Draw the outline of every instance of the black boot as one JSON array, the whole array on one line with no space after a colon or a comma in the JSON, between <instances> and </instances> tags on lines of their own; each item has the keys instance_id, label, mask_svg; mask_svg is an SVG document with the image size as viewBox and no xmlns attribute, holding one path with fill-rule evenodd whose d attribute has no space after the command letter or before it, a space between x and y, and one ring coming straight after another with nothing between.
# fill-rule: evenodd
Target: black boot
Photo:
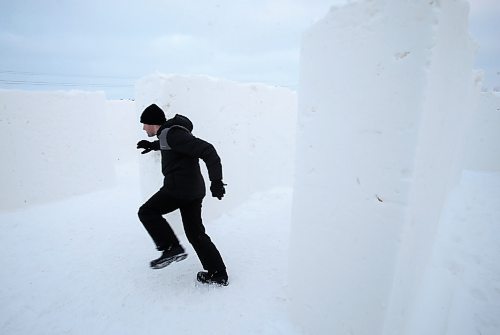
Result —
<instances>
[{"instance_id":1,"label":"black boot","mask_svg":"<svg viewBox=\"0 0 500 335\"><path fill-rule=\"evenodd\" d=\"M227 272L224 270L225 271L221 271L207 272L206 271L198 272L197 276L197 280L202 283L209 284L214 284L223 286L227 286L229 284Z\"/></svg>"},{"instance_id":2,"label":"black boot","mask_svg":"<svg viewBox=\"0 0 500 335\"><path fill-rule=\"evenodd\" d=\"M160 269L165 267L175 261L178 262L185 259L187 255L181 245L171 246L167 249L163 251L161 257L150 262L151 268L156 269Z\"/></svg>"}]
</instances>

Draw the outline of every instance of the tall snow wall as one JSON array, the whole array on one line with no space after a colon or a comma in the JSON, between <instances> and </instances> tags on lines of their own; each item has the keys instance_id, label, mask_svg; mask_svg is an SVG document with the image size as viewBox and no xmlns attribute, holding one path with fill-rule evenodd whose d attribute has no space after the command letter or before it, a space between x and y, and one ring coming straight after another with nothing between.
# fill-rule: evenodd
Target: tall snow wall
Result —
<instances>
[{"instance_id":1,"label":"tall snow wall","mask_svg":"<svg viewBox=\"0 0 500 335\"><path fill-rule=\"evenodd\" d=\"M212 215L218 215L216 208L220 211L243 202L250 194L276 187L290 186L293 182L292 174L294 166L295 127L297 118L297 104L296 93L289 89L269 86L261 84L245 84L204 76L158 75L142 78L136 86L137 123L142 110L152 103L157 103L165 112L168 119L178 113L189 117L194 125L193 134L213 144L221 157L223 167L224 181L228 184L226 196L220 206L211 206ZM149 196L161 186L160 157L159 152L140 157L143 192L145 197ZM144 132L138 122L138 138L145 138ZM206 177L206 170L204 163L200 162L202 169ZM217 201L208 196L206 201Z\"/></svg>"},{"instance_id":2,"label":"tall snow wall","mask_svg":"<svg viewBox=\"0 0 500 335\"><path fill-rule=\"evenodd\" d=\"M425 320L425 316L417 313L418 295L422 293L422 275L427 265L442 207L448 193L460 174L465 119L474 107L476 90L472 71L473 47L467 32L467 3L459 0L425 1L367 0L332 9L325 18L305 33L302 44L295 182L290 262L291 314L307 334L408 334L414 320ZM439 325L433 324L431 333L438 334Z\"/></svg>"},{"instance_id":3,"label":"tall snow wall","mask_svg":"<svg viewBox=\"0 0 500 335\"><path fill-rule=\"evenodd\" d=\"M0 151L2 155L2 163L0 169L0 210L9 210L62 199L70 196L97 190L114 185L114 169L108 148L108 139L104 133L107 126L105 97L103 93L0 91Z\"/></svg>"}]
</instances>

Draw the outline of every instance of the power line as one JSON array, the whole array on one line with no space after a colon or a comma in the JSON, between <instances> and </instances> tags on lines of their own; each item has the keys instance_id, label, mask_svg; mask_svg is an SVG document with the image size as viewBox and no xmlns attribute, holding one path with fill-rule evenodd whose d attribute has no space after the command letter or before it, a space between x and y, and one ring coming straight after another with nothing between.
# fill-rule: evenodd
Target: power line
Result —
<instances>
[{"instance_id":1,"label":"power line","mask_svg":"<svg viewBox=\"0 0 500 335\"><path fill-rule=\"evenodd\" d=\"M134 86L134 82L137 78L123 76L97 75L80 74L58 73L54 73L31 71L22 71L6 69L2 69L0 72L0 86L9 87L35 86L42 87L65 87L100 88L104 89L109 88L129 88ZM35 77L45 77L39 79Z\"/></svg>"},{"instance_id":2,"label":"power line","mask_svg":"<svg viewBox=\"0 0 500 335\"><path fill-rule=\"evenodd\" d=\"M120 84L98 83L84 83L62 82L35 81L17 80L8 80L0 79L0 83L6 85L10 85L14 86L19 85L45 86L53 86L76 87L92 87L107 88L130 87L135 86L131 84Z\"/></svg>"},{"instance_id":3,"label":"power line","mask_svg":"<svg viewBox=\"0 0 500 335\"><path fill-rule=\"evenodd\" d=\"M31 71L2 70L0 70L0 74L12 75L35 76L65 77L85 78L100 79L105 79L128 80L137 80L137 77L121 76L99 75L78 74L58 73L37 72Z\"/></svg>"}]
</instances>

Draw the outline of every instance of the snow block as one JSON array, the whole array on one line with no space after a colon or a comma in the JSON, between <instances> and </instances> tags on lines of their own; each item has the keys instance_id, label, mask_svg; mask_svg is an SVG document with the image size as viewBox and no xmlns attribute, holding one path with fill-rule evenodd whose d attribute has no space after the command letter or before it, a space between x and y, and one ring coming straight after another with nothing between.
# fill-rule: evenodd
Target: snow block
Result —
<instances>
[{"instance_id":1,"label":"snow block","mask_svg":"<svg viewBox=\"0 0 500 335\"><path fill-rule=\"evenodd\" d=\"M295 131L297 112L296 93L288 89L259 84L245 84L204 76L158 75L141 78L136 87L136 99L138 116L150 103L156 103L165 111L167 118L180 114L189 117L194 125L193 134L213 144L221 157L223 168L224 182L228 184L226 197L220 208L229 208L242 202L253 193L281 186L290 186L293 182ZM159 152L141 158L141 174L144 196L149 196L161 186L162 182ZM209 183L204 163L199 161L205 176L208 191ZM140 137L144 138L145 134L141 129Z\"/></svg>"},{"instance_id":2,"label":"snow block","mask_svg":"<svg viewBox=\"0 0 500 335\"><path fill-rule=\"evenodd\" d=\"M470 126L466 135L465 146L464 168L470 170L495 171L500 171L500 93L490 92L480 93L478 105L479 105L471 117Z\"/></svg>"},{"instance_id":3,"label":"snow block","mask_svg":"<svg viewBox=\"0 0 500 335\"><path fill-rule=\"evenodd\" d=\"M137 154L136 143L138 142L137 137L137 129L141 128L138 121L135 101L127 100L107 100L105 108L108 127L104 130L107 136L110 144L110 153L112 156L115 164L137 164Z\"/></svg>"},{"instance_id":4,"label":"snow block","mask_svg":"<svg viewBox=\"0 0 500 335\"><path fill-rule=\"evenodd\" d=\"M453 296L453 288L448 286L448 292L442 292L443 299L434 301L432 305L422 298L430 293L428 284L424 280L426 273L429 269L433 248L437 247L435 239L443 208L450 193L459 181L463 165L464 143L470 115L477 107L478 90L473 69L475 47L468 33L468 5L466 1L447 0L435 3L434 15L436 22L433 33L434 44L427 71L419 130L414 160L414 176L412 182L409 207L406 212L407 218L401 237L401 243L388 312L385 326L386 334L419 334L417 325L426 324L427 334L442 334L448 321L445 311L449 308L451 301L446 298Z\"/></svg>"},{"instance_id":5,"label":"snow block","mask_svg":"<svg viewBox=\"0 0 500 335\"><path fill-rule=\"evenodd\" d=\"M413 319L425 320L425 315L413 315L422 280L421 274L426 268L441 210L447 195L459 176L461 151L466 115L473 108L474 90L472 66L473 48L467 33L467 4L463 1L433 1L365 0L332 9L325 18L305 33L302 46L295 184L292 223L290 280L291 314L308 334L405 334Z\"/></svg>"},{"instance_id":6,"label":"snow block","mask_svg":"<svg viewBox=\"0 0 500 335\"><path fill-rule=\"evenodd\" d=\"M104 131L107 124L105 113L105 95L100 93L68 92L70 93L54 92L2 91L0 93L0 146L3 158L0 170L1 185L0 202L0 210L9 210L62 199L66 197L102 189L114 184L114 170L108 148L108 140Z\"/></svg>"}]
</instances>

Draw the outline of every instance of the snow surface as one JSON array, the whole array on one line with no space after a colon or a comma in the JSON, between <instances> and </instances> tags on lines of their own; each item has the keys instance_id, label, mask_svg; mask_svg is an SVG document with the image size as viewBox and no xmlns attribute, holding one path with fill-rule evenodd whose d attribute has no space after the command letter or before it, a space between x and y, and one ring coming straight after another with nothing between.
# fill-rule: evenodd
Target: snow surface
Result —
<instances>
[{"instance_id":1,"label":"snow surface","mask_svg":"<svg viewBox=\"0 0 500 335\"><path fill-rule=\"evenodd\" d=\"M159 256L136 215L137 210L141 203L138 165L121 165L117 187L0 215L3 232L0 236L3 251L0 257L1 280L0 291L0 334L175 334L299 334L287 317L287 261L291 195L291 188L279 188L252 195L250 200L215 220L206 222L207 230L223 255L230 275L230 285L226 287L212 287L196 283L195 276L201 265L182 231L182 225L174 217L170 220L189 254L188 259L160 270L149 269L149 261Z\"/></svg>"},{"instance_id":2,"label":"snow surface","mask_svg":"<svg viewBox=\"0 0 500 335\"><path fill-rule=\"evenodd\" d=\"M116 187L12 212L0 212L2 226L0 264L0 333L5 335L24 334L161 334L174 334L304 334L288 315L289 298L288 267L290 217L292 189L279 188L253 194L251 199L217 219L206 222L207 229L224 256L230 275L230 285L226 287L208 287L196 283L195 276L200 264L182 232L180 222L169 219L190 255L186 260L161 270L150 270L147 262L158 255L136 216L137 207L141 204L138 165L120 165ZM433 311L438 319L444 313L449 314L450 328L445 334L471 334L496 335L500 326L500 267L498 262L500 231L500 173L468 172L447 205L438 237L444 241L434 257L433 271L430 275L433 292L427 298L439 303L439 297L454 288L452 311L443 311L438 304ZM309 253L311 262L316 262L317 251L304 251ZM304 286L315 285L315 282L303 282Z\"/></svg>"},{"instance_id":3,"label":"snow surface","mask_svg":"<svg viewBox=\"0 0 500 335\"><path fill-rule=\"evenodd\" d=\"M493 171L500 171L500 93L488 92L490 93L482 93L479 99L478 107L471 116L469 122L469 127L465 143L465 150L464 165L466 169L474 170Z\"/></svg>"}]
</instances>

